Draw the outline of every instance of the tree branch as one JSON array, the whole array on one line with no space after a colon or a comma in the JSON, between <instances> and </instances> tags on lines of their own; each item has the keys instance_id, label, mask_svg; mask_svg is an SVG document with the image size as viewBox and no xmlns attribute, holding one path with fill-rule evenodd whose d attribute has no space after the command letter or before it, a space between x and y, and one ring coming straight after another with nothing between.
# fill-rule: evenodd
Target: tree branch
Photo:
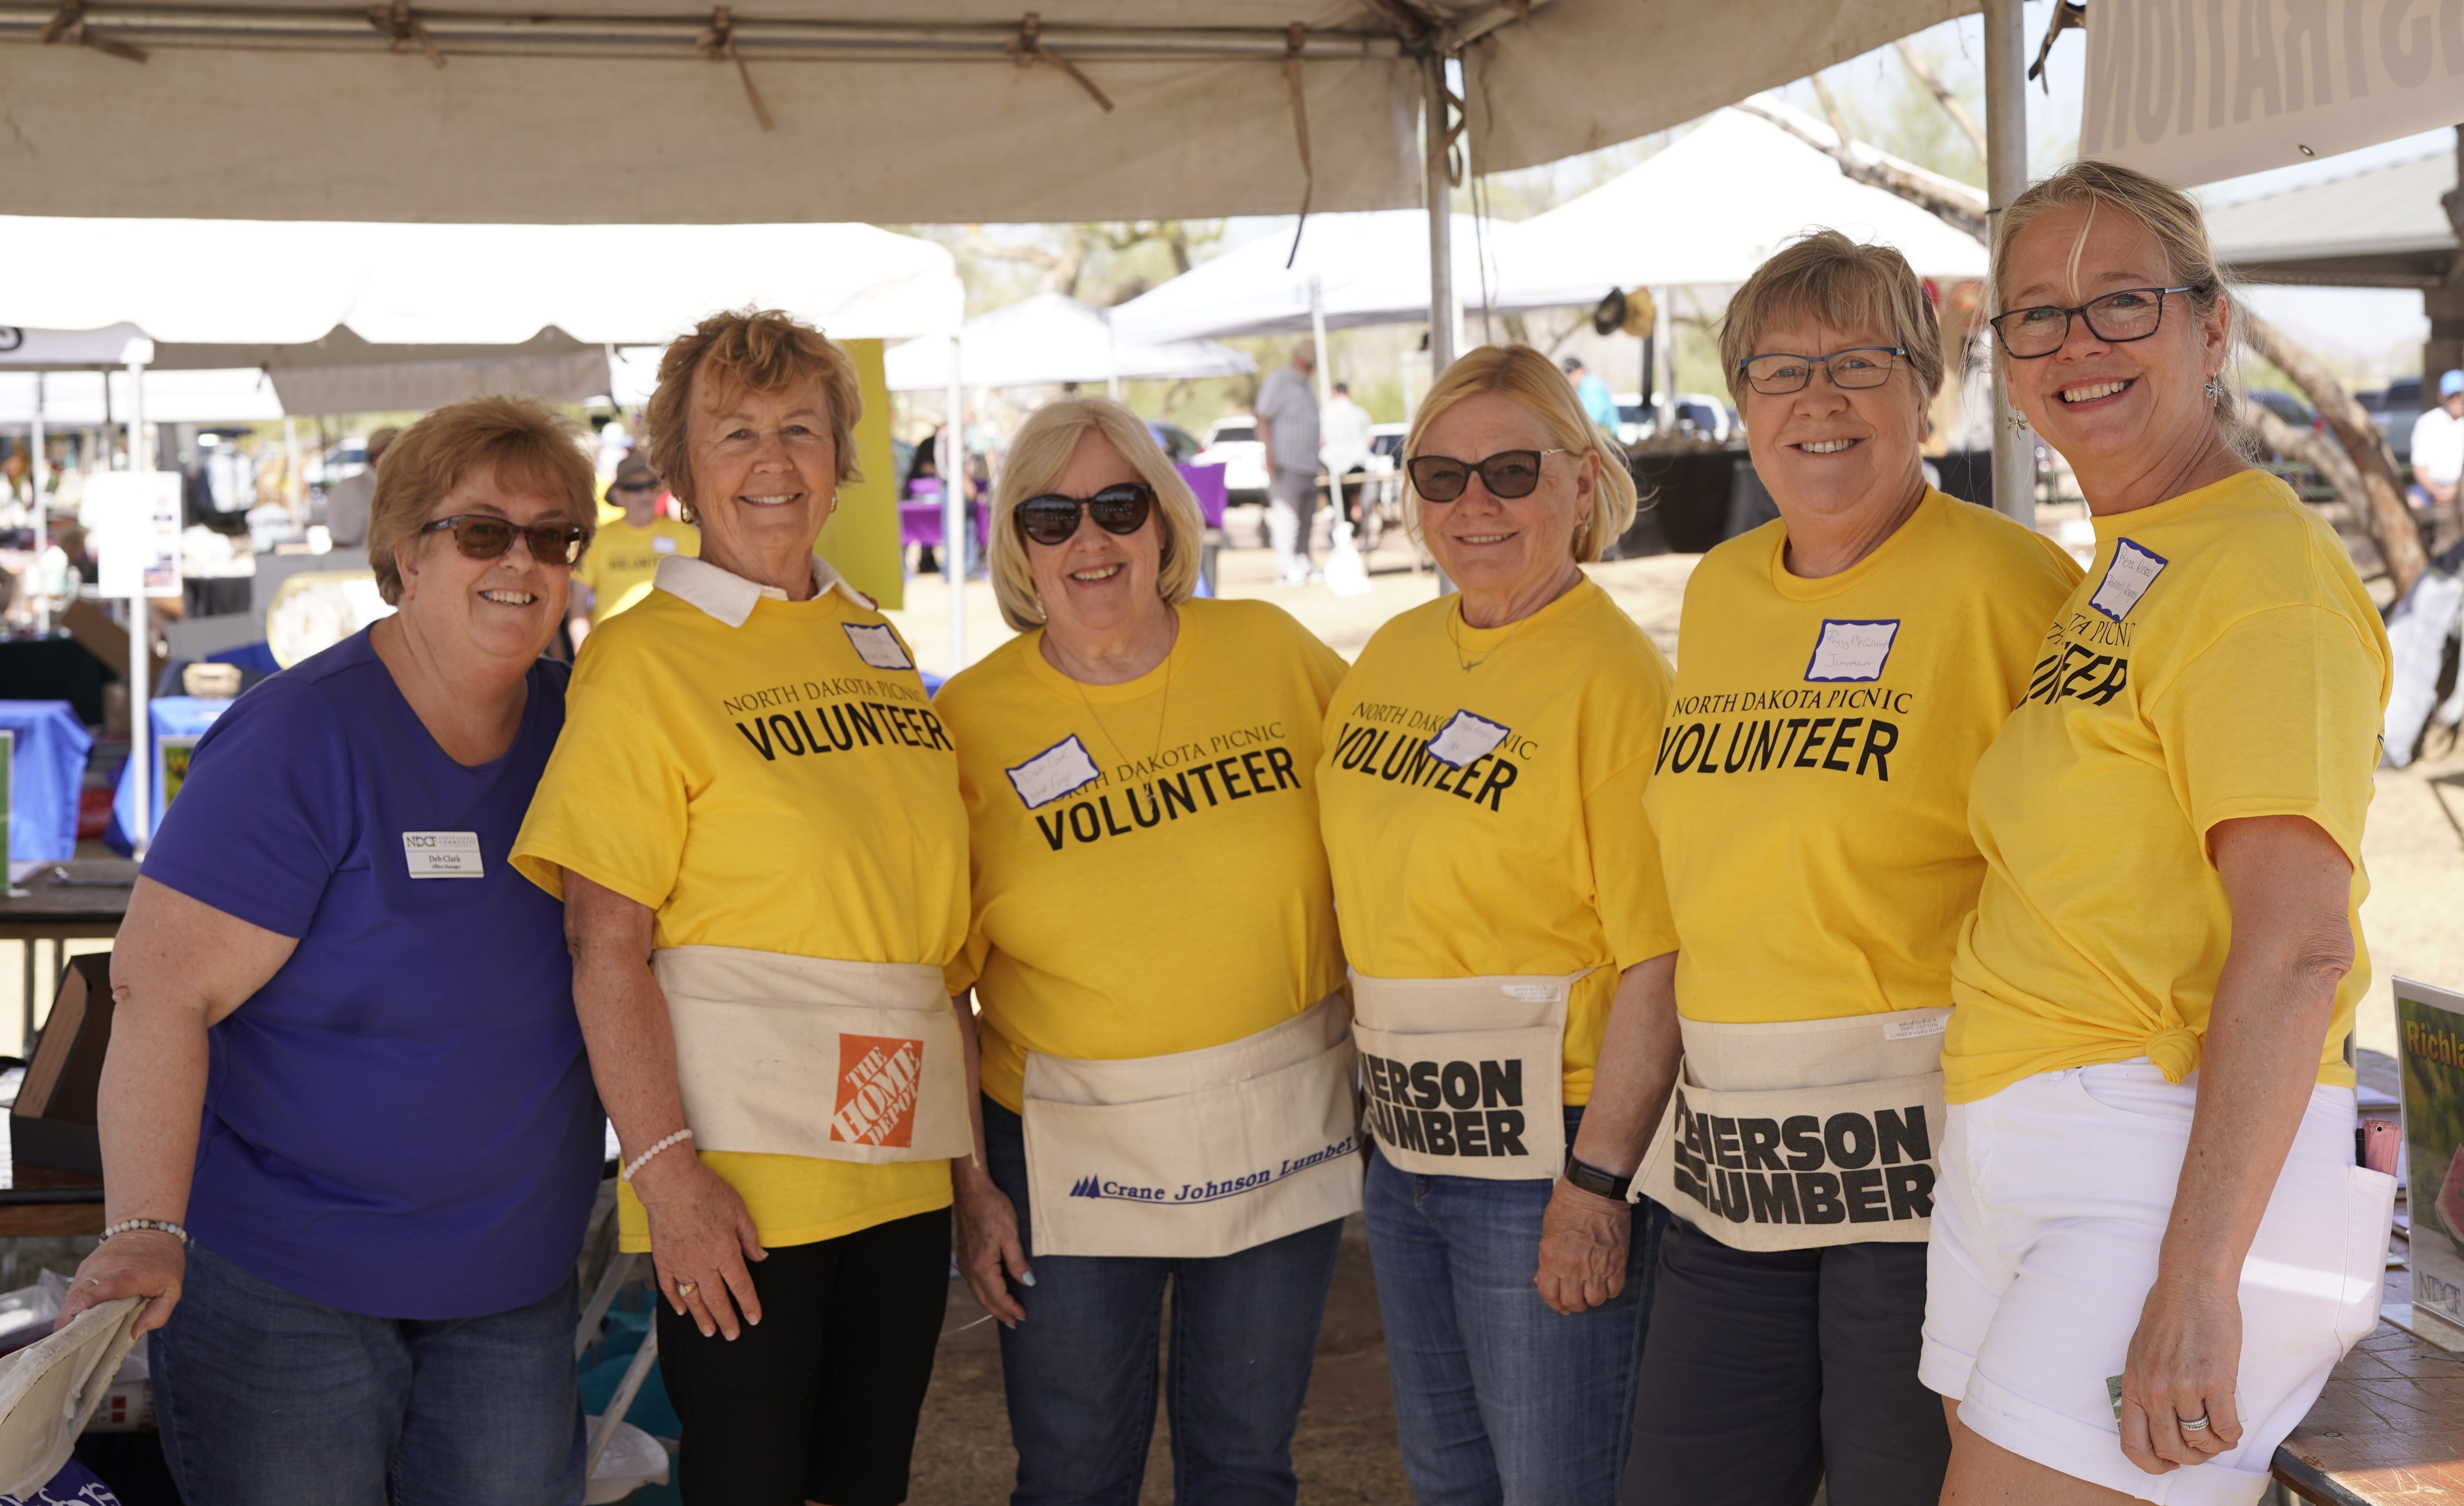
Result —
<instances>
[{"instance_id":1,"label":"tree branch","mask_svg":"<svg viewBox=\"0 0 2464 1506\"><path fill-rule=\"evenodd\" d=\"M2248 346L2293 381L2320 414L2347 461L2343 479L2326 466L2318 467L2348 504L2375 542L2399 598L2408 591L2429 563L2390 452L2367 414L2322 364L2243 304L2236 303L2232 313Z\"/></svg>"},{"instance_id":2,"label":"tree branch","mask_svg":"<svg viewBox=\"0 0 2464 1506\"><path fill-rule=\"evenodd\" d=\"M1896 46L1904 66L1929 92L1966 135L1980 159L1987 157L1987 142L1983 128L1967 106L1943 81L1936 71L1922 56L1906 37L1897 40Z\"/></svg>"}]
</instances>

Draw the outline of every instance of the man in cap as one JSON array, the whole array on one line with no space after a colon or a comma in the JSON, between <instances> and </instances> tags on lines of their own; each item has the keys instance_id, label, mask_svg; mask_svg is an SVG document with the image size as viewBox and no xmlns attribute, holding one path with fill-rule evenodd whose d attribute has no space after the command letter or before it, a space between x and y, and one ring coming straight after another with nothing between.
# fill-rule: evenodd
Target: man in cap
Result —
<instances>
[{"instance_id":1,"label":"man in cap","mask_svg":"<svg viewBox=\"0 0 2464 1506\"><path fill-rule=\"evenodd\" d=\"M2438 382L2438 404L2425 409L2416 420L2411 433L2410 457L2414 483L2409 491L2409 499L2416 509L2425 511L2454 506L2460 478L2464 478L2464 369L2447 371Z\"/></svg>"},{"instance_id":2,"label":"man in cap","mask_svg":"<svg viewBox=\"0 0 2464 1506\"><path fill-rule=\"evenodd\" d=\"M619 462L607 497L623 509L623 517L603 522L585 554L572 571L567 627L577 653L593 626L630 607L649 594L660 559L670 556L697 557L698 534L693 527L657 512L667 489L649 464L635 452Z\"/></svg>"}]
</instances>

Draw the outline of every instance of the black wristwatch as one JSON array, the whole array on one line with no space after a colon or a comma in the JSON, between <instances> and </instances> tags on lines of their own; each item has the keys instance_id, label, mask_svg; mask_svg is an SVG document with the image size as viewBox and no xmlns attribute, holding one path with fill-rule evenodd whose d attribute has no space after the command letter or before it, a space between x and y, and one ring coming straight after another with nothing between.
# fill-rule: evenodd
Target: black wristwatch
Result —
<instances>
[{"instance_id":1,"label":"black wristwatch","mask_svg":"<svg viewBox=\"0 0 2464 1506\"><path fill-rule=\"evenodd\" d=\"M1565 1179L1574 1188L1602 1197L1621 1201L1626 1200L1633 1181L1632 1175L1617 1176L1576 1159L1571 1147L1567 1153L1564 1168Z\"/></svg>"}]
</instances>

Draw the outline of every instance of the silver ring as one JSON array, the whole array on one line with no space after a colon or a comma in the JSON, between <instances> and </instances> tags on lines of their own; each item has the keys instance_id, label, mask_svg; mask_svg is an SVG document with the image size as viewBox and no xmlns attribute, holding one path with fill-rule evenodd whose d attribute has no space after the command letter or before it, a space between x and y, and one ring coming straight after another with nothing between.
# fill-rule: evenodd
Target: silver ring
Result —
<instances>
[{"instance_id":1,"label":"silver ring","mask_svg":"<svg viewBox=\"0 0 2464 1506\"><path fill-rule=\"evenodd\" d=\"M2179 1428L2186 1432L2206 1431L2211 1425L2210 1417L2204 1412L2196 1419L2183 1419L2178 1421Z\"/></svg>"}]
</instances>

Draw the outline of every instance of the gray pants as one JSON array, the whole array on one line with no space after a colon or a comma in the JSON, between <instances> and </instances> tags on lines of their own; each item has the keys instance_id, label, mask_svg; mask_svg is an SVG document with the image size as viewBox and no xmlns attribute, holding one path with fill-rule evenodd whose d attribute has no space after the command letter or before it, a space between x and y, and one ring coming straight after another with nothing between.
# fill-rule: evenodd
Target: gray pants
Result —
<instances>
[{"instance_id":1,"label":"gray pants","mask_svg":"<svg viewBox=\"0 0 2464 1506\"><path fill-rule=\"evenodd\" d=\"M1280 578L1305 578L1311 568L1310 535L1317 498L1316 472L1280 469L1270 471L1266 520Z\"/></svg>"}]
</instances>

